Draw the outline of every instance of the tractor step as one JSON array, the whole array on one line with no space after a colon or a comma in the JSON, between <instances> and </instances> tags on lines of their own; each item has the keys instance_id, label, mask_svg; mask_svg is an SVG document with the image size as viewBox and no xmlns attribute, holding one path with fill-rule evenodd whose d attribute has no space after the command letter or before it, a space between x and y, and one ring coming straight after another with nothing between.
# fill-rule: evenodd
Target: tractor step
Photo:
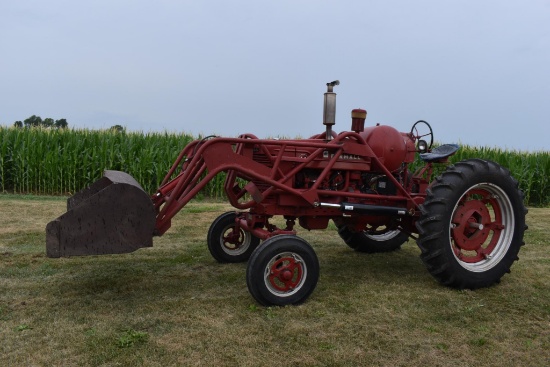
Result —
<instances>
[{"instance_id":1,"label":"tractor step","mask_svg":"<svg viewBox=\"0 0 550 367\"><path fill-rule=\"evenodd\" d=\"M124 172L107 170L103 177L87 188L70 197L67 202L67 212L46 225L46 248L47 256L55 258L59 257L126 253L131 252L143 247L151 247L156 215L155 209L150 197L133 177Z\"/></svg>"}]
</instances>

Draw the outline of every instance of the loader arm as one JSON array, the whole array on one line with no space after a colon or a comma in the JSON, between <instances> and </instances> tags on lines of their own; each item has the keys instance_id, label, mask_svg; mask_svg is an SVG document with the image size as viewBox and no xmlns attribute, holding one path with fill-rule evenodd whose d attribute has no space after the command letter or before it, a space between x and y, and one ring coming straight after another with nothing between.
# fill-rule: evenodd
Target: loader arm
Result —
<instances>
[{"instance_id":1,"label":"loader arm","mask_svg":"<svg viewBox=\"0 0 550 367\"><path fill-rule=\"evenodd\" d=\"M277 188L304 199L303 205L313 206L316 198L314 193L308 194L301 190L297 190L286 184L295 172L321 154L323 150L329 148L334 151L334 162L341 153L344 147L336 142L327 147L326 143L316 143L319 145L314 153L293 171L285 175L280 169L278 164L271 166L260 163L245 155L246 151L245 147L253 145L264 146L269 143L280 147L279 162L285 150L289 145L311 147L311 143L307 144L281 141L275 143L271 140L242 138L214 138L184 149L172 167L182 166L182 170L172 181L165 178L165 182L152 197L157 214L155 234L160 236L170 228L170 220L218 174L223 171L228 173L224 187L230 203L238 209L246 209L261 201L273 190ZM241 178L265 182L269 187L266 191L260 192L252 181L241 191L235 193L234 184L237 178ZM245 203L238 202L247 192L253 199ZM168 172L174 174L175 168Z\"/></svg>"},{"instance_id":2,"label":"loader arm","mask_svg":"<svg viewBox=\"0 0 550 367\"><path fill-rule=\"evenodd\" d=\"M341 169L370 170L372 162L383 168L384 166L361 136L353 132L344 132L329 141L323 139L285 140L263 140L249 134L234 138L214 138L194 142L186 147L179 155L160 187L152 197L157 214L154 235L160 236L170 228L172 218L212 180L220 172L227 172L224 189L230 204L237 209L244 210L252 208L261 209L261 204L272 194L284 195L294 201L292 214L299 217L318 206L321 198L325 201L336 203L341 202L343 197L350 198L377 199L379 196L350 192L348 184L339 191L323 190L319 187L335 168ZM309 188L294 188L291 182L299 171L312 167L319 169L320 173L315 183ZM386 174L392 179L401 192L400 196L385 199L407 207L415 206L414 202L408 193L386 169ZM355 159L348 161L340 159L344 155ZM247 193L251 199L242 201ZM332 209L333 213L338 214L338 209ZM181 171L176 175L177 170L181 167Z\"/></svg>"}]
</instances>

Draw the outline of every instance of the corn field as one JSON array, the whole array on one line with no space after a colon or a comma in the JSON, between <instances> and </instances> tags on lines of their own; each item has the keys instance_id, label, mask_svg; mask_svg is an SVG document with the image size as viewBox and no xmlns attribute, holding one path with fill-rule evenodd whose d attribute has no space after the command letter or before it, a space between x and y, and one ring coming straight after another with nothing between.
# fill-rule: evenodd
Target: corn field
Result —
<instances>
[{"instance_id":1,"label":"corn field","mask_svg":"<svg viewBox=\"0 0 550 367\"><path fill-rule=\"evenodd\" d=\"M154 133L147 134L118 132L110 130L101 131L83 130L28 128L22 129L0 127L0 191L5 192L45 194L47 195L72 194L87 186L102 176L105 169L119 170L127 172L134 176L147 192L155 191L181 149L194 138L186 134Z\"/></svg>"},{"instance_id":2,"label":"corn field","mask_svg":"<svg viewBox=\"0 0 550 367\"><path fill-rule=\"evenodd\" d=\"M165 132L161 133L121 132L106 130L22 128L4 127L0 126L0 192L29 193L48 195L63 195L75 193L100 178L105 169L125 171L132 175L143 187L146 192L154 192L180 151L195 138L189 135ZM520 183L520 187L524 191L526 204L533 206L550 206L550 152L544 151L530 153L517 151L502 150L497 148L481 148L462 146L458 153L451 158L453 162L469 158L479 158L492 160L508 168L512 174ZM203 191L204 197L223 197L223 175L219 175Z\"/></svg>"}]
</instances>

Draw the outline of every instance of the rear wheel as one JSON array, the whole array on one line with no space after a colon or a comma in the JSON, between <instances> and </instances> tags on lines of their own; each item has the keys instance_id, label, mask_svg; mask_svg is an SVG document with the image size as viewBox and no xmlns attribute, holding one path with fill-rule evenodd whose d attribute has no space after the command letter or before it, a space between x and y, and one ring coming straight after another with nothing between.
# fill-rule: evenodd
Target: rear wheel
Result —
<instances>
[{"instance_id":1,"label":"rear wheel","mask_svg":"<svg viewBox=\"0 0 550 367\"><path fill-rule=\"evenodd\" d=\"M248 260L254 250L260 242L259 238L240 228L236 224L236 212L226 212L218 217L212 224L209 229L207 237L208 248L213 258L222 263L233 263L244 262Z\"/></svg>"},{"instance_id":2,"label":"rear wheel","mask_svg":"<svg viewBox=\"0 0 550 367\"><path fill-rule=\"evenodd\" d=\"M402 244L408 241L408 235L397 229L389 229L386 227L368 227L363 231L357 232L351 231L345 223L336 223L339 235L349 247L359 252L371 253L386 252L394 251L400 248Z\"/></svg>"},{"instance_id":3,"label":"rear wheel","mask_svg":"<svg viewBox=\"0 0 550 367\"><path fill-rule=\"evenodd\" d=\"M315 289L319 275L319 265L317 257L313 249L305 240L293 235L278 235L270 238L263 242L254 252L249 260L246 275L248 289L257 302L265 306L298 304L304 302Z\"/></svg>"},{"instance_id":4,"label":"rear wheel","mask_svg":"<svg viewBox=\"0 0 550 367\"><path fill-rule=\"evenodd\" d=\"M474 289L489 286L500 281L501 277L510 271L511 264L518 259L518 253L523 243L526 209L523 204L523 193L519 190L517 181L512 178L507 170L493 162L476 159L460 162L450 167L428 188L426 201L421 206L421 216L416 224L419 232L418 244L422 252L421 257L431 274L443 284L460 289L465 288Z\"/></svg>"}]
</instances>

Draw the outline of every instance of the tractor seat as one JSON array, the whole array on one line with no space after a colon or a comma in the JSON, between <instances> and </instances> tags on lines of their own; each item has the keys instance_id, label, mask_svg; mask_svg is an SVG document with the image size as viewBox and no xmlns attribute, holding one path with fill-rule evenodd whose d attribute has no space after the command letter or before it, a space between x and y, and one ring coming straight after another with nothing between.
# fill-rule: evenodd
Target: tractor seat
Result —
<instances>
[{"instance_id":1,"label":"tractor seat","mask_svg":"<svg viewBox=\"0 0 550 367\"><path fill-rule=\"evenodd\" d=\"M428 153L424 153L420 154L420 158L425 162L439 162L444 160L458 151L460 145L454 144L445 144L440 146L439 146L434 149Z\"/></svg>"}]
</instances>

